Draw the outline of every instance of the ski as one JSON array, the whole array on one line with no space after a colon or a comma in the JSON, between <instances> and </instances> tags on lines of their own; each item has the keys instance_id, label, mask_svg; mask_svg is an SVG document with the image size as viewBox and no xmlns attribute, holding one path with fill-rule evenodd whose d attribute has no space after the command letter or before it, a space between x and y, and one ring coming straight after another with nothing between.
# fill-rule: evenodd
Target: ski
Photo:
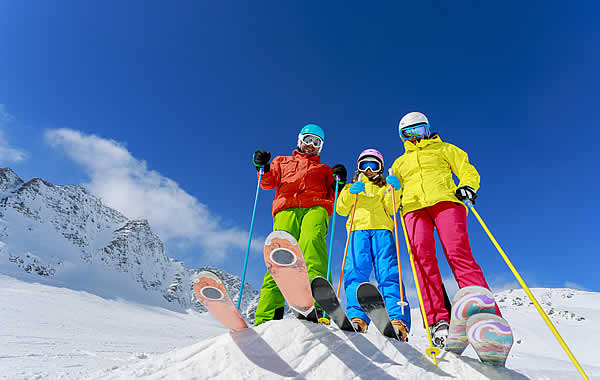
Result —
<instances>
[{"instance_id":1,"label":"ski","mask_svg":"<svg viewBox=\"0 0 600 380\"><path fill-rule=\"evenodd\" d=\"M193 278L193 289L197 298L208 311L212 314L227 328L231 330L240 330L248 327L239 311L233 303L224 286L222 281L217 275L212 272L207 271L203 271L196 274Z\"/></svg>"},{"instance_id":2,"label":"ski","mask_svg":"<svg viewBox=\"0 0 600 380\"><path fill-rule=\"evenodd\" d=\"M310 320L314 322L318 321L316 310L314 304L308 275L305 262L301 251L296 240L290 233L281 230L277 230L270 233L265 240L264 257L265 263L271 275L288 303L298 318Z\"/></svg>"},{"instance_id":3,"label":"ski","mask_svg":"<svg viewBox=\"0 0 600 380\"><path fill-rule=\"evenodd\" d=\"M466 323L468 318L473 315L480 313L494 313L495 307L495 303L493 295L488 289L478 286L469 286L461 289L455 294L452 303L449 332L445 345L445 349L458 355L461 355L468 345L468 340L466 332Z\"/></svg>"},{"instance_id":4,"label":"ski","mask_svg":"<svg viewBox=\"0 0 600 380\"><path fill-rule=\"evenodd\" d=\"M386 309L385 303L383 298L376 286L370 283L367 282L361 283L357 289L357 298L360 305L365 312L382 335L400 340L392 324Z\"/></svg>"},{"instance_id":5,"label":"ski","mask_svg":"<svg viewBox=\"0 0 600 380\"><path fill-rule=\"evenodd\" d=\"M459 290L453 298L449 333L446 343L445 350L461 355L470 342L483 363L495 366L503 366L513 343L513 336L509 325L503 318L494 314L496 306L493 294L488 289L478 286L468 286Z\"/></svg>"},{"instance_id":6,"label":"ski","mask_svg":"<svg viewBox=\"0 0 600 380\"><path fill-rule=\"evenodd\" d=\"M495 314L490 314L485 313L481 314L476 314L468 318L466 325L468 340L483 363L491 366L500 367L504 366L509 352L513 344L513 335L510 327L505 319Z\"/></svg>"},{"instance_id":7,"label":"ski","mask_svg":"<svg viewBox=\"0 0 600 380\"><path fill-rule=\"evenodd\" d=\"M341 305L331 284L331 283L322 277L318 276L311 281L312 294L318 305L327 313L340 329L352 332L356 332L346 313Z\"/></svg>"}]
</instances>

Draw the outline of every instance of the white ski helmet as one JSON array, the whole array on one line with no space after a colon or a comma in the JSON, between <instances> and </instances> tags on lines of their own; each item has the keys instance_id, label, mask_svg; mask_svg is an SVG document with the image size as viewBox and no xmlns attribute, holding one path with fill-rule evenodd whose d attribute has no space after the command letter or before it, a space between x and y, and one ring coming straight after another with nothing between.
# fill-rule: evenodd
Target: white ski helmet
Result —
<instances>
[{"instance_id":1,"label":"white ski helmet","mask_svg":"<svg viewBox=\"0 0 600 380\"><path fill-rule=\"evenodd\" d=\"M403 129L403 128L421 124L429 124L429 122L427 118L423 113L417 112L411 112L407 114L400 120L399 126L399 130Z\"/></svg>"}]
</instances>

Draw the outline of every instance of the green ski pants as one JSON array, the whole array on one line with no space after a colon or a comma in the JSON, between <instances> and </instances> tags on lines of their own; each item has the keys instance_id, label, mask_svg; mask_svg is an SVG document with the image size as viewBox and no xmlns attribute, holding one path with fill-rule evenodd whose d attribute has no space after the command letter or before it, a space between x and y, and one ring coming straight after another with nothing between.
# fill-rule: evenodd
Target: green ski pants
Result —
<instances>
[{"instance_id":1,"label":"green ski pants","mask_svg":"<svg viewBox=\"0 0 600 380\"><path fill-rule=\"evenodd\" d=\"M290 233L297 240L305 260L310 281L317 276L327 277L328 257L326 239L328 228L329 216L327 210L321 206L289 208L279 211L274 218L273 230L284 230ZM276 318L281 319L283 315L282 311L285 304L285 299L271 275L267 269L260 292L260 296L255 315L255 326ZM278 315L275 314L279 308Z\"/></svg>"}]
</instances>

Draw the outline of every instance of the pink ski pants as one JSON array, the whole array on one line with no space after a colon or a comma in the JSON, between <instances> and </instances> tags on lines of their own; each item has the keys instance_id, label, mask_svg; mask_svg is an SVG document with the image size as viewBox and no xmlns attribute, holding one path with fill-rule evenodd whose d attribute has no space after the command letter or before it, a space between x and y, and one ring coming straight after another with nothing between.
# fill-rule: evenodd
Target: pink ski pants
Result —
<instances>
[{"instance_id":1,"label":"pink ski pants","mask_svg":"<svg viewBox=\"0 0 600 380\"><path fill-rule=\"evenodd\" d=\"M460 288L475 285L489 288L480 267L474 260L469 243L466 220L467 216L466 208L462 205L448 201L444 201L431 206L408 213L404 217L411 246L415 261L416 271L420 286L428 322L430 326L442 319L449 321L450 313L445 307L442 280L437 261L434 236L434 228L437 228L440 240L449 265ZM501 315L497 306L496 314Z\"/></svg>"}]
</instances>

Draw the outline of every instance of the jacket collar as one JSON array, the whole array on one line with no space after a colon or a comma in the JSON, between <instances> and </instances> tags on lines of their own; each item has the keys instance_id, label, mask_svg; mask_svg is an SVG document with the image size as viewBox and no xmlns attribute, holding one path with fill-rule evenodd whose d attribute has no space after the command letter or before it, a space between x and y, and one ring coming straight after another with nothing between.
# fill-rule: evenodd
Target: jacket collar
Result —
<instances>
[{"instance_id":1,"label":"jacket collar","mask_svg":"<svg viewBox=\"0 0 600 380\"><path fill-rule=\"evenodd\" d=\"M297 149L296 148L293 152L293 156L296 157L300 157L314 161L318 163L320 163L320 157L319 155L315 155L311 156L306 153L303 153L301 152Z\"/></svg>"},{"instance_id":2,"label":"jacket collar","mask_svg":"<svg viewBox=\"0 0 600 380\"><path fill-rule=\"evenodd\" d=\"M413 144L412 142L408 141L404 141L405 152L406 151L415 151L437 143L441 143L442 141L440 137L437 134L427 139L423 139L417 142L417 144Z\"/></svg>"}]
</instances>

